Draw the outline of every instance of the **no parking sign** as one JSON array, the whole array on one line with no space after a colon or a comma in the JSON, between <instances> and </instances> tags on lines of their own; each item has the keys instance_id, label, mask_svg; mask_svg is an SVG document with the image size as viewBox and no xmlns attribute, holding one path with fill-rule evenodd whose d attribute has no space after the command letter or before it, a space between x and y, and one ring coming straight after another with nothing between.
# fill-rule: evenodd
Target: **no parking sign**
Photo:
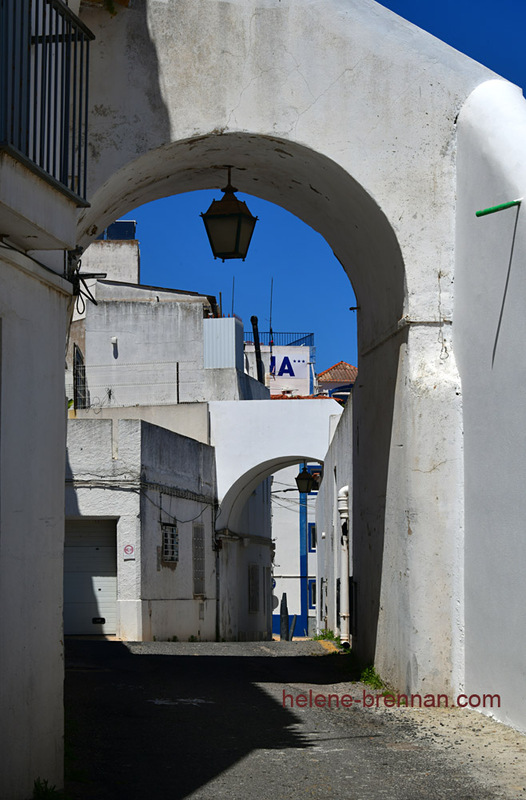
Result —
<instances>
[{"instance_id":1,"label":"no parking sign","mask_svg":"<svg viewBox=\"0 0 526 800\"><path fill-rule=\"evenodd\" d=\"M135 560L134 549L133 545L129 544L126 544L123 548L124 558L124 560Z\"/></svg>"}]
</instances>

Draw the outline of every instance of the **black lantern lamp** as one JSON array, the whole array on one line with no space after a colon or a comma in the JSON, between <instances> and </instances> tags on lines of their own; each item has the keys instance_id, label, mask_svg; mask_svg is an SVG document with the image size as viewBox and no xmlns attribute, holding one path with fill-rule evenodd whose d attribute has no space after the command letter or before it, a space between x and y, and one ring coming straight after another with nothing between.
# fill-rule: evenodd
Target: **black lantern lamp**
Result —
<instances>
[{"instance_id":1,"label":"black lantern lamp","mask_svg":"<svg viewBox=\"0 0 526 800\"><path fill-rule=\"evenodd\" d=\"M296 482L297 486L299 492L308 494L310 492L314 489L316 482L312 474L307 470L306 463L304 462L303 468L296 478Z\"/></svg>"},{"instance_id":2,"label":"black lantern lamp","mask_svg":"<svg viewBox=\"0 0 526 800\"><path fill-rule=\"evenodd\" d=\"M235 196L236 188L231 185L231 167L228 167L228 185L222 189L224 196L220 201L213 200L207 212L201 214L212 250L215 259L221 258L223 262L227 259L241 258L245 260L257 219L250 212L245 202L241 201Z\"/></svg>"}]
</instances>

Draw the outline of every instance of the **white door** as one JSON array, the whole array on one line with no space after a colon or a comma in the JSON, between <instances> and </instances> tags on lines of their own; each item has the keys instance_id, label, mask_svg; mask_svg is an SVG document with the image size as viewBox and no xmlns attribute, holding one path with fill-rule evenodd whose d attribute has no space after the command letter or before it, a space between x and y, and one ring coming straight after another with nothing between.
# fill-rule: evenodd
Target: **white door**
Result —
<instances>
[{"instance_id":1,"label":"white door","mask_svg":"<svg viewBox=\"0 0 526 800\"><path fill-rule=\"evenodd\" d=\"M64 567L64 634L115 634L117 629L117 570L116 547L116 520L98 519L91 520L66 520Z\"/></svg>"}]
</instances>

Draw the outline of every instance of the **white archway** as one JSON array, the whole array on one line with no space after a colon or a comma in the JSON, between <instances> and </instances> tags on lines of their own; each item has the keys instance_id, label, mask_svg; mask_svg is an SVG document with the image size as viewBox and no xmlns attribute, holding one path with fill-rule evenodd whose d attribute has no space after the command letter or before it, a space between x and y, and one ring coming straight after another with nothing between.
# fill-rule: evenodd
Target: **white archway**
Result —
<instances>
[{"instance_id":1,"label":"white archway","mask_svg":"<svg viewBox=\"0 0 526 800\"><path fill-rule=\"evenodd\" d=\"M210 437L216 451L217 482L220 507L216 522L216 530L226 529L235 533L244 533L238 528L243 509L249 496L261 482L279 469L306 461L323 462L330 440L331 424L333 430L342 412L342 407L332 399L313 400L259 400L242 403L228 402L210 402Z\"/></svg>"},{"instance_id":2,"label":"white archway","mask_svg":"<svg viewBox=\"0 0 526 800\"><path fill-rule=\"evenodd\" d=\"M462 678L463 611L458 606L463 557L463 490L462 397L451 340L454 268L455 149L457 113L468 94L490 73L369 0L314 2L295 0L180 0L166 3L139 3L112 18L102 10L86 9L84 17L97 36L92 86L90 208L80 216L79 240L86 245L106 223L139 204L173 193L222 186L224 164L236 164L239 189L284 206L324 236L352 281L358 301L359 381L355 388L354 485L354 565L360 589L360 627L354 645L364 659L373 660L393 684L413 690L452 690Z\"/></svg>"}]
</instances>

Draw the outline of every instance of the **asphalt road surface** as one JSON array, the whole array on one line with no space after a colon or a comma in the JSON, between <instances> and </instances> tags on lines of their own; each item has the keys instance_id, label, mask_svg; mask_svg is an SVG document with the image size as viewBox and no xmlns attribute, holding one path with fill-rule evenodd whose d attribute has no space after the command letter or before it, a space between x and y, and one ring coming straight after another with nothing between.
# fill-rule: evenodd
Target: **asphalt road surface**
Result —
<instances>
[{"instance_id":1,"label":"asphalt road surface","mask_svg":"<svg viewBox=\"0 0 526 800\"><path fill-rule=\"evenodd\" d=\"M500 797L415 731L413 723L363 708L363 685L351 684L350 659L344 655L328 654L318 642L218 643L130 643L71 639L66 642L66 795L75 800L222 800L312 800L487 800ZM342 706L342 696L353 696L353 703Z\"/></svg>"}]
</instances>

